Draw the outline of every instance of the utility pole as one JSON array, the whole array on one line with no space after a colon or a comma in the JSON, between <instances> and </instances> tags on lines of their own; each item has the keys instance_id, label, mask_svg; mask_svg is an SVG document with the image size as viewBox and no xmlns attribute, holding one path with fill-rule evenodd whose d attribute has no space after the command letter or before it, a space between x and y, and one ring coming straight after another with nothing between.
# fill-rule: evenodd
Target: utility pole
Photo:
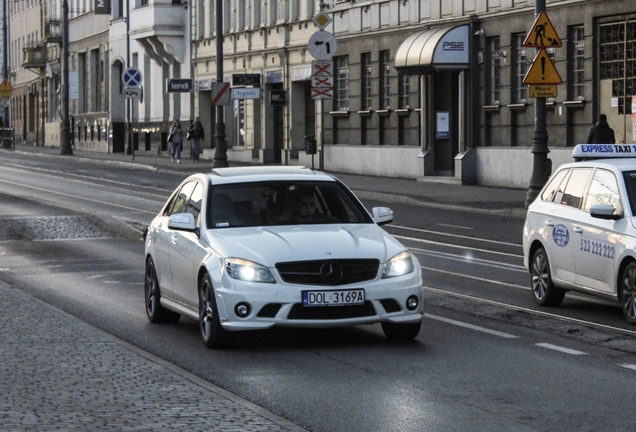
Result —
<instances>
[{"instance_id":1,"label":"utility pole","mask_svg":"<svg viewBox=\"0 0 636 432\"><path fill-rule=\"evenodd\" d=\"M7 11L7 0L3 0L3 79L8 81L8 40ZM2 148L9 148L13 145L10 139L4 139L9 132L10 124L11 126L9 111L9 104L5 104L4 108L3 123L2 128L3 126L2 137L3 135L2 144Z\"/></svg>"},{"instance_id":2,"label":"utility pole","mask_svg":"<svg viewBox=\"0 0 636 432\"><path fill-rule=\"evenodd\" d=\"M63 0L62 7L62 29L63 33L62 52L62 95L62 117L61 132L60 136L61 140L61 155L72 155L73 151L70 140L69 100L69 24L68 15L69 13L68 0Z\"/></svg>"},{"instance_id":3,"label":"utility pole","mask_svg":"<svg viewBox=\"0 0 636 432\"><path fill-rule=\"evenodd\" d=\"M532 203L546 183L551 173L551 161L548 157L549 150L548 147L548 135L546 127L546 97L537 97L535 101L535 128L533 134L533 147L532 152L534 156L533 161L533 169L525 204L526 209ZM546 0L535 0L535 16L537 17L546 10Z\"/></svg>"},{"instance_id":4,"label":"utility pole","mask_svg":"<svg viewBox=\"0 0 636 432\"><path fill-rule=\"evenodd\" d=\"M227 158L227 146L224 121L223 117L224 113L224 108L221 104L216 106L215 143L215 153L213 161L213 168L220 168L229 166ZM223 15L223 0L216 0L216 77L217 83L223 83Z\"/></svg>"}]
</instances>

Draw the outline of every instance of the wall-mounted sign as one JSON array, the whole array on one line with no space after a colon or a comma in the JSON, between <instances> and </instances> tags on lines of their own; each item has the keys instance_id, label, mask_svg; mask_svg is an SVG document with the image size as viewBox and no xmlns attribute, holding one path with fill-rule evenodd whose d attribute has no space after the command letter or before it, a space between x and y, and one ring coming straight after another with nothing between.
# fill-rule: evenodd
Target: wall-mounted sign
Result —
<instances>
[{"instance_id":1,"label":"wall-mounted sign","mask_svg":"<svg viewBox=\"0 0 636 432\"><path fill-rule=\"evenodd\" d=\"M166 93L189 93L193 91L193 83L191 79L166 79Z\"/></svg>"},{"instance_id":2,"label":"wall-mounted sign","mask_svg":"<svg viewBox=\"0 0 636 432\"><path fill-rule=\"evenodd\" d=\"M232 74L232 86L249 86L260 87L261 83L261 74Z\"/></svg>"},{"instance_id":3,"label":"wall-mounted sign","mask_svg":"<svg viewBox=\"0 0 636 432\"><path fill-rule=\"evenodd\" d=\"M232 98L236 100L239 99L260 99L260 88L233 88L232 91L233 96Z\"/></svg>"},{"instance_id":4,"label":"wall-mounted sign","mask_svg":"<svg viewBox=\"0 0 636 432\"><path fill-rule=\"evenodd\" d=\"M285 93L287 93L283 90L271 90L270 93L270 105L285 105Z\"/></svg>"},{"instance_id":5,"label":"wall-mounted sign","mask_svg":"<svg viewBox=\"0 0 636 432\"><path fill-rule=\"evenodd\" d=\"M110 1L108 0L95 0L94 3L94 14L109 15L110 13Z\"/></svg>"},{"instance_id":6,"label":"wall-mounted sign","mask_svg":"<svg viewBox=\"0 0 636 432\"><path fill-rule=\"evenodd\" d=\"M282 70L278 70L274 71L270 71L266 72L266 83L270 84L277 83L282 83L283 81L283 74Z\"/></svg>"},{"instance_id":7,"label":"wall-mounted sign","mask_svg":"<svg viewBox=\"0 0 636 432\"><path fill-rule=\"evenodd\" d=\"M450 127L449 116L449 112L436 112L436 138L441 139L446 139L450 137L450 132L449 125Z\"/></svg>"}]
</instances>

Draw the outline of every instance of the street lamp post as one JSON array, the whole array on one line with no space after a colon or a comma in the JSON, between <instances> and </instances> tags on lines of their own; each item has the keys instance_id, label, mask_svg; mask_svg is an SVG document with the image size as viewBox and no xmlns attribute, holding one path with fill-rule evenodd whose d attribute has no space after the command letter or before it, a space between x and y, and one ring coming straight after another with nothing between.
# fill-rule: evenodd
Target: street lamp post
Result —
<instances>
[{"instance_id":1,"label":"street lamp post","mask_svg":"<svg viewBox=\"0 0 636 432\"><path fill-rule=\"evenodd\" d=\"M528 191L526 196L525 207L527 208L534 200L538 195L540 191L547 181L551 172L551 162L548 158L549 149L548 148L548 135L546 125L546 97L537 97L535 100L535 128L533 134L533 169ZM546 11L546 0L535 0L535 17Z\"/></svg>"},{"instance_id":2,"label":"street lamp post","mask_svg":"<svg viewBox=\"0 0 636 432\"><path fill-rule=\"evenodd\" d=\"M3 79L8 80L8 40L7 11L7 0L3 0L3 5L3 73ZM2 127L5 128L9 128L11 123L9 113L9 105L7 102L4 106L3 122ZM3 129L2 134L2 148L9 148L13 145L10 139L6 139L7 129Z\"/></svg>"},{"instance_id":3,"label":"street lamp post","mask_svg":"<svg viewBox=\"0 0 636 432\"><path fill-rule=\"evenodd\" d=\"M213 168L220 168L229 166L227 158L227 146L224 119L223 121L224 110L222 105L216 105L215 143L215 153L213 161ZM222 4L223 0L216 0L216 76L216 80L219 84L223 82L223 16L222 18L223 9Z\"/></svg>"},{"instance_id":4,"label":"street lamp post","mask_svg":"<svg viewBox=\"0 0 636 432\"><path fill-rule=\"evenodd\" d=\"M69 14L68 0L63 0L62 7L62 30L63 34L62 45L62 103L61 108L62 120L60 137L61 139L61 155L73 155L70 139L69 102L69 31L68 12Z\"/></svg>"}]
</instances>

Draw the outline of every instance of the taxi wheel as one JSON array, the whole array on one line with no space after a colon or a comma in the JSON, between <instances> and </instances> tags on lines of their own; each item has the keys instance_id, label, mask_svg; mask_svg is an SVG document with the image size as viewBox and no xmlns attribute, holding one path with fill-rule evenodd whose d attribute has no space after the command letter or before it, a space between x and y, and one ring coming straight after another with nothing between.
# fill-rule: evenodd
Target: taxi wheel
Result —
<instances>
[{"instance_id":1,"label":"taxi wheel","mask_svg":"<svg viewBox=\"0 0 636 432\"><path fill-rule=\"evenodd\" d=\"M565 295L565 290L555 286L551 278L551 271L547 255L544 249L540 248L535 253L532 260L530 272L531 274L531 285L534 299L539 306L557 306L562 303Z\"/></svg>"},{"instance_id":2,"label":"taxi wheel","mask_svg":"<svg viewBox=\"0 0 636 432\"><path fill-rule=\"evenodd\" d=\"M180 318L180 314L167 310L160 303L161 295L154 263L153 259L148 257L146 264L145 281L144 292L145 308L149 321L153 323L176 323Z\"/></svg>"},{"instance_id":3,"label":"taxi wheel","mask_svg":"<svg viewBox=\"0 0 636 432\"><path fill-rule=\"evenodd\" d=\"M227 331L223 329L220 322L216 300L211 280L209 275L205 274L200 282L199 291L199 325L202 338L204 343L207 348L219 349L227 346L229 341L229 336Z\"/></svg>"},{"instance_id":4,"label":"taxi wheel","mask_svg":"<svg viewBox=\"0 0 636 432\"><path fill-rule=\"evenodd\" d=\"M623 273L621 279L620 297L623 313L626 320L632 325L636 325L636 263L634 262L628 264Z\"/></svg>"},{"instance_id":5,"label":"taxi wheel","mask_svg":"<svg viewBox=\"0 0 636 432\"><path fill-rule=\"evenodd\" d=\"M395 323L385 322L381 324L384 333L388 340L401 341L411 340L417 337L420 331L421 325L421 321L416 323Z\"/></svg>"}]
</instances>

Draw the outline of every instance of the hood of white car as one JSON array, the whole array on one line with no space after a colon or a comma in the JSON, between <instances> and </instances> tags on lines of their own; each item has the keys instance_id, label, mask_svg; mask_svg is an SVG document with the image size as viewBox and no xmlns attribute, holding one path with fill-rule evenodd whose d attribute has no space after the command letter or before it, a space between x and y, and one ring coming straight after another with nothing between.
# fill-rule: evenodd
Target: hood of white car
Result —
<instances>
[{"instance_id":1,"label":"hood of white car","mask_svg":"<svg viewBox=\"0 0 636 432\"><path fill-rule=\"evenodd\" d=\"M406 248L375 224L331 224L329 225L302 225L236 228L231 228L210 230L204 233L211 247L222 256L246 259L270 267L279 262L330 259L377 259L384 262Z\"/></svg>"}]
</instances>

